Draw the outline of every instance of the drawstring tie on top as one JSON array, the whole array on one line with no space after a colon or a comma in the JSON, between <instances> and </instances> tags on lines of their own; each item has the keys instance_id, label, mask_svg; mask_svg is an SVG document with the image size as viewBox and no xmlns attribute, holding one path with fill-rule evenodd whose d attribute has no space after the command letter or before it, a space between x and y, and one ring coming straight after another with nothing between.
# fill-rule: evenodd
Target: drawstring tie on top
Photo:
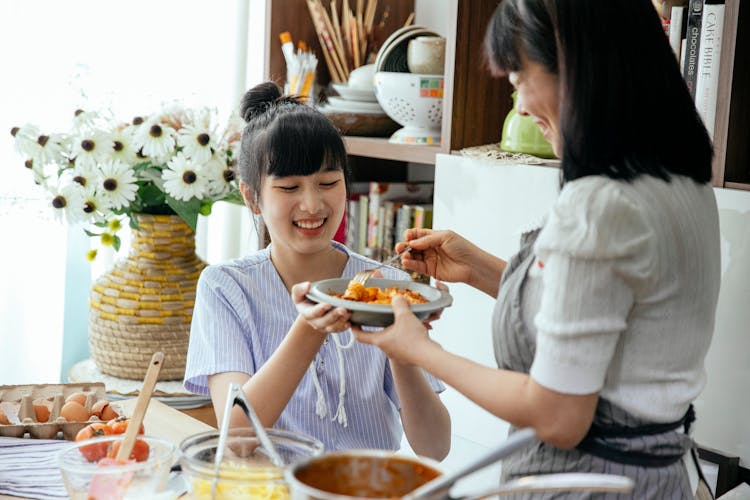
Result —
<instances>
[{"instance_id":1,"label":"drawstring tie on top","mask_svg":"<svg viewBox=\"0 0 750 500\"><path fill-rule=\"evenodd\" d=\"M349 349L354 345L355 339L353 335L349 331L350 337L349 342L343 346L339 339L339 334L332 334L331 337L335 346L337 357L340 378L337 410L331 418L331 421L336 421L344 427L348 427L348 420L345 407L346 385L346 375L344 361L343 351ZM308 368L311 374L317 397L316 396L315 413L321 419L327 416L328 412L327 405L321 384L313 361Z\"/></svg>"}]
</instances>

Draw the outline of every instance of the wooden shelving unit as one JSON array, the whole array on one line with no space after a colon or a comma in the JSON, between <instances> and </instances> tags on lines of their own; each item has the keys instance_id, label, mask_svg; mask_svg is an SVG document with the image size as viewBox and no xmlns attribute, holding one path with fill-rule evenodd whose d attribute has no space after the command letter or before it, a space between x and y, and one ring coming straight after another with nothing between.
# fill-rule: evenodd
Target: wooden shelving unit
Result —
<instances>
[{"instance_id":1,"label":"wooden shelving unit","mask_svg":"<svg viewBox=\"0 0 750 500\"><path fill-rule=\"evenodd\" d=\"M488 21L497 5L498 0L449 0L439 3L440 8L446 9L445 16L450 20L447 33L442 132L442 144L438 146L419 146L388 143L387 138L376 138L347 136L345 142L348 151L351 155L434 165L436 154L448 153L467 147L499 141L503 121L512 105L510 86L507 81L493 79L482 63L483 35ZM267 0L267 24L270 41L266 56L266 76L282 84L285 75L284 63L278 40L278 33L289 30L295 39L306 39L313 50L320 54L320 48L310 20L305 0ZM389 19L394 23L386 28L391 31L397 29L414 9L414 0L380 0L377 19L387 4L391 9ZM330 78L322 60L319 64L318 83L327 84ZM331 0L323 0L327 8Z\"/></svg>"},{"instance_id":2,"label":"wooden shelving unit","mask_svg":"<svg viewBox=\"0 0 750 500\"><path fill-rule=\"evenodd\" d=\"M393 144L389 143L387 138L345 136L344 140L347 151L350 155L418 163L431 164L435 164L435 155L443 150L439 147L407 145L403 144Z\"/></svg>"},{"instance_id":3,"label":"wooden shelving unit","mask_svg":"<svg viewBox=\"0 0 750 500\"><path fill-rule=\"evenodd\" d=\"M713 168L714 186L746 190L750 190L750 63L750 6L747 1L733 0L726 0L725 7L721 60L714 141L715 153Z\"/></svg>"},{"instance_id":4,"label":"wooden shelving unit","mask_svg":"<svg viewBox=\"0 0 750 500\"><path fill-rule=\"evenodd\" d=\"M345 144L350 155L379 159L428 164L434 164L436 154L449 153L468 147L500 141L502 123L512 105L511 95L512 89L507 79L492 79L483 61L483 38L487 23L500 0L444 0L434 5L444 10L448 20L442 130L442 143L439 147L391 144L384 138L345 136ZM714 133L715 156L713 163L713 184L717 187L750 190L750 63L750 3L739 0L726 0L716 121ZM283 84L285 68L278 38L279 32L290 31L295 39L304 39L319 54L320 50L305 0L267 0L267 29L269 41L266 53L266 76ZM414 0L380 0L377 19L387 4L391 10L387 32L397 29L414 9ZM318 83L327 84L330 76L322 60L318 74ZM322 0L326 8L331 0Z\"/></svg>"}]
</instances>

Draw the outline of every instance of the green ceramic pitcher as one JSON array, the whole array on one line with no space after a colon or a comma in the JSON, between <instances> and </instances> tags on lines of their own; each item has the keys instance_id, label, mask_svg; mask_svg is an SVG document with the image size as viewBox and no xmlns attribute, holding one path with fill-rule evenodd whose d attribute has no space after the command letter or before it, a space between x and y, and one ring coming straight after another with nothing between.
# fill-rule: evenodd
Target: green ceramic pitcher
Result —
<instances>
[{"instance_id":1,"label":"green ceramic pitcher","mask_svg":"<svg viewBox=\"0 0 750 500\"><path fill-rule=\"evenodd\" d=\"M504 122L500 147L504 151L515 153L524 153L543 158L554 158L555 156L551 145L544 137L541 131L530 116L523 116L517 113L516 108L516 103L517 93L515 90L512 95L513 101L513 107L507 115Z\"/></svg>"}]
</instances>

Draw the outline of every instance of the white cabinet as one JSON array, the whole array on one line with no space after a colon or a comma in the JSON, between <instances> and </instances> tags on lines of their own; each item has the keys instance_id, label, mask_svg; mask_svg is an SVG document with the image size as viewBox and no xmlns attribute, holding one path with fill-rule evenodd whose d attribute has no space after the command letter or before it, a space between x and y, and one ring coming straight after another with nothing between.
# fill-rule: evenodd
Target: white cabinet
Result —
<instances>
[{"instance_id":1,"label":"white cabinet","mask_svg":"<svg viewBox=\"0 0 750 500\"><path fill-rule=\"evenodd\" d=\"M540 221L553 202L559 189L559 169L547 167L532 167L524 165L500 165L496 162L475 160L454 155L438 155L436 160L433 227L437 229L452 229L487 250L507 259L518 250L520 233L534 221ZM445 310L441 318L434 326L433 337L447 350L489 366L496 366L492 347L491 318L494 299L466 285L450 284L450 291L454 299L453 305ZM442 396L452 418L453 439L451 451L444 463L446 468L453 469L478 456L489 447L506 440L508 424L482 409L449 387ZM478 492L496 485L499 480L499 465L495 465L466 479L457 486L456 493Z\"/></svg>"},{"instance_id":2,"label":"white cabinet","mask_svg":"<svg viewBox=\"0 0 750 500\"><path fill-rule=\"evenodd\" d=\"M715 188L720 217L722 258L722 282L718 305L715 334L706 362L707 386L696 402L698 418L694 436L699 444L739 456L744 467L750 466L750 400L747 396L750 385L750 296L750 192L731 189ZM435 175L434 228L451 229L498 256L507 260L518 248L520 233L544 216L559 193L559 169L541 166L519 165L503 165L496 161L472 159L453 155L438 155ZM435 325L434 336L448 350L489 366L495 366L490 324L494 300L467 286L452 285L453 304ZM504 439L508 426L449 388L443 397L452 416L455 445L446 463L449 467L478 454L479 450Z\"/></svg>"}]
</instances>

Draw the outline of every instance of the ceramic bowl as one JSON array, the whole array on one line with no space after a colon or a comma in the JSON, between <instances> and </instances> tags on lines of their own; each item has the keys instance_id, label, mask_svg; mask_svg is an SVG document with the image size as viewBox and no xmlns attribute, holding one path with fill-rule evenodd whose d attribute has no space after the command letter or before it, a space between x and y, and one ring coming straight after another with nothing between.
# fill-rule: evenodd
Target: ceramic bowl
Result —
<instances>
[{"instance_id":1,"label":"ceramic bowl","mask_svg":"<svg viewBox=\"0 0 750 500\"><path fill-rule=\"evenodd\" d=\"M330 84L336 92L343 98L352 101L373 102L377 102L373 86L368 88L352 87L347 84L335 83Z\"/></svg>"},{"instance_id":2,"label":"ceramic bowl","mask_svg":"<svg viewBox=\"0 0 750 500\"><path fill-rule=\"evenodd\" d=\"M422 26L414 26L413 25L398 30L392 34L380 48L376 57L375 66L375 71L398 72L402 72L409 73L409 68L407 58L408 44L412 39L423 36L440 36L435 32Z\"/></svg>"},{"instance_id":3,"label":"ceramic bowl","mask_svg":"<svg viewBox=\"0 0 750 500\"><path fill-rule=\"evenodd\" d=\"M100 446L107 447L116 441L122 440L125 435L118 435L77 442L58 455L58 462L67 492L72 500L90 498L90 490L93 477L97 476L97 482L113 482L124 481L123 487L126 498L149 498L165 490L169 477L170 469L176 459L177 449L175 444L163 439L147 436L139 436L138 439L144 440L149 446L149 455L147 461L118 465L99 466L97 462L89 462L81 452L81 448L87 446Z\"/></svg>"},{"instance_id":4,"label":"ceramic bowl","mask_svg":"<svg viewBox=\"0 0 750 500\"><path fill-rule=\"evenodd\" d=\"M350 71L348 81L348 87L352 88L373 90L373 78L375 71L375 64L367 64L358 67Z\"/></svg>"},{"instance_id":5,"label":"ceramic bowl","mask_svg":"<svg viewBox=\"0 0 750 500\"><path fill-rule=\"evenodd\" d=\"M375 76L375 84L376 98L388 116L404 127L392 135L389 142L394 143L421 145L439 145L441 140L443 92L444 79L442 75L426 75L396 72L377 72Z\"/></svg>"},{"instance_id":6,"label":"ceramic bowl","mask_svg":"<svg viewBox=\"0 0 750 500\"><path fill-rule=\"evenodd\" d=\"M335 307L343 307L352 312L350 323L368 326L384 327L393 323L394 319L392 305L371 304L341 299L330 294L343 294L351 280L350 278L338 278L319 281L313 283L309 292L307 298L316 303L328 303ZM425 320L432 314L450 306L452 302L452 296L446 291L419 282L376 278L371 278L367 283L368 287L386 288L395 286L402 289L409 289L420 293L429 302L421 304L412 304L410 307L413 313L420 319Z\"/></svg>"}]
</instances>

